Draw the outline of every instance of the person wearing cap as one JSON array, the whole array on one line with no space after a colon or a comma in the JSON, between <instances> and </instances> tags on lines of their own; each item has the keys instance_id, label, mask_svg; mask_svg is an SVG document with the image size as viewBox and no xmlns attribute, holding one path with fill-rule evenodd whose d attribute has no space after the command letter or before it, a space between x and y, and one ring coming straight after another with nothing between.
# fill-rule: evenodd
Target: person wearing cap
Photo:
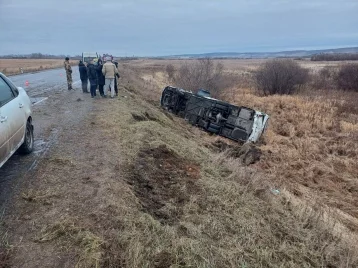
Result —
<instances>
[{"instance_id":1,"label":"person wearing cap","mask_svg":"<svg viewBox=\"0 0 358 268\"><path fill-rule=\"evenodd\" d=\"M115 84L115 77L117 73L118 75L118 70L115 65L110 61L112 60L111 57L106 56L105 59L106 63L103 65L102 72L105 77L105 86L104 95L111 87L111 98L114 98L115 92L115 87L114 82Z\"/></svg>"},{"instance_id":2,"label":"person wearing cap","mask_svg":"<svg viewBox=\"0 0 358 268\"><path fill-rule=\"evenodd\" d=\"M88 77L88 78L90 82L90 88L91 96L93 99L96 95L97 81L97 69L95 65L93 64L94 60L91 60L87 67Z\"/></svg>"},{"instance_id":3,"label":"person wearing cap","mask_svg":"<svg viewBox=\"0 0 358 268\"><path fill-rule=\"evenodd\" d=\"M65 59L64 66L66 73L67 80L68 86L68 90L72 90L73 89L72 86L72 70L71 66L69 62L69 58L67 56Z\"/></svg>"}]
</instances>

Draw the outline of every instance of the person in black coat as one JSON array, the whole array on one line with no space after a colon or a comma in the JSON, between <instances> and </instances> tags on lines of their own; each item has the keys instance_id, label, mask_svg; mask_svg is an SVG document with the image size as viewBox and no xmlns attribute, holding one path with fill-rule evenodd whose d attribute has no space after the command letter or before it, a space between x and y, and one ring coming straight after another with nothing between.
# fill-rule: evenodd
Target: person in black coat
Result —
<instances>
[{"instance_id":1,"label":"person in black coat","mask_svg":"<svg viewBox=\"0 0 358 268\"><path fill-rule=\"evenodd\" d=\"M90 82L90 86L91 96L93 99L96 95L97 81L97 69L95 65L93 64L93 60L88 64L87 68L88 78Z\"/></svg>"},{"instance_id":2,"label":"person in black coat","mask_svg":"<svg viewBox=\"0 0 358 268\"><path fill-rule=\"evenodd\" d=\"M87 90L88 83L88 79L87 68L83 62L81 61L80 60L78 67L79 65L80 80L81 78L82 85L82 89L84 93L88 93L88 88Z\"/></svg>"},{"instance_id":3,"label":"person in black coat","mask_svg":"<svg viewBox=\"0 0 358 268\"><path fill-rule=\"evenodd\" d=\"M102 60L100 58L98 61L97 71L97 75L99 90L101 96L104 97L105 97L104 89L105 81L105 77L102 72L103 64Z\"/></svg>"},{"instance_id":4,"label":"person in black coat","mask_svg":"<svg viewBox=\"0 0 358 268\"><path fill-rule=\"evenodd\" d=\"M117 82L119 77L120 79L120 75L118 74L116 74L115 81L114 86L115 84L115 91L117 97L118 95L118 86ZM115 65L118 70L118 62L114 62Z\"/></svg>"}]
</instances>

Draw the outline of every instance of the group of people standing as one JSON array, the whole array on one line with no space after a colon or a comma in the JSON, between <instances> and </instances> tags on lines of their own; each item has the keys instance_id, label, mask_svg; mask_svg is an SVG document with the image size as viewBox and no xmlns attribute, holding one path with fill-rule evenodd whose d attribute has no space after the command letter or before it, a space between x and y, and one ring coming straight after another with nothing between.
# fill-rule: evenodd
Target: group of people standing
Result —
<instances>
[{"instance_id":1,"label":"group of people standing","mask_svg":"<svg viewBox=\"0 0 358 268\"><path fill-rule=\"evenodd\" d=\"M118 89L117 80L120 76L118 70L118 62L112 62L112 57L104 57L105 62L103 65L102 59L93 59L87 64L81 61L79 63L79 69L80 77L82 84L82 89L84 93L88 93L88 80L90 84L90 90L91 96L93 99L96 95L97 86L100 94L103 98L107 97L107 92L110 91L111 97L118 96ZM65 67L68 85L68 89L71 90L72 88L72 70L67 57L64 64Z\"/></svg>"}]
</instances>

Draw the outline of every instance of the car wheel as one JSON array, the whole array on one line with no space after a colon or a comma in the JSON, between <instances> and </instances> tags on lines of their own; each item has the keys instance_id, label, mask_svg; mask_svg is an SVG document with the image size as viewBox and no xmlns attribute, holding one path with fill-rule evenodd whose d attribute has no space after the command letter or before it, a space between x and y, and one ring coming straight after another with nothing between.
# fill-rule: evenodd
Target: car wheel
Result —
<instances>
[{"instance_id":1,"label":"car wheel","mask_svg":"<svg viewBox=\"0 0 358 268\"><path fill-rule=\"evenodd\" d=\"M24 142L19 149L19 152L23 154L29 154L33 151L34 143L33 127L30 122L27 122L25 134Z\"/></svg>"}]
</instances>

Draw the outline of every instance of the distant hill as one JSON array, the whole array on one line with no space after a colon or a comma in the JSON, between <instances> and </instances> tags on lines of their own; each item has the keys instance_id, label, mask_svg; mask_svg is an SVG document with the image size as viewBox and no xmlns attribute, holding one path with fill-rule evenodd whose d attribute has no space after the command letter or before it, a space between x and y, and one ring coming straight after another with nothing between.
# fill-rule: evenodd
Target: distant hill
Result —
<instances>
[{"instance_id":1,"label":"distant hill","mask_svg":"<svg viewBox=\"0 0 358 268\"><path fill-rule=\"evenodd\" d=\"M248 59L252 58L256 59L261 58L278 58L282 57L297 58L308 58L313 55L325 53L325 54L336 53L358 53L358 47L351 47L347 48L326 49L318 50L296 50L292 51L270 52L247 52L243 53L235 52L216 52L212 53L192 54L185 54L168 56L158 57L159 58L201 58L205 57L214 58L239 58Z\"/></svg>"}]
</instances>

